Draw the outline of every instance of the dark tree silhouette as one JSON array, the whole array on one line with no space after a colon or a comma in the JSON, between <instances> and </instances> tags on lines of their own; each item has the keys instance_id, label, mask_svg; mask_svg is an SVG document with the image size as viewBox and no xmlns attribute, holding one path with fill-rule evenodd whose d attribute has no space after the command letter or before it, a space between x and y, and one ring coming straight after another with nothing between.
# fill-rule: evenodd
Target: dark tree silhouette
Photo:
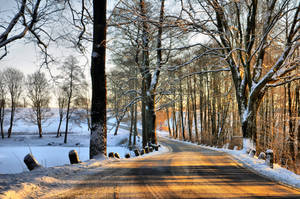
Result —
<instances>
[{"instance_id":1,"label":"dark tree silhouette","mask_svg":"<svg viewBox=\"0 0 300 199\"><path fill-rule=\"evenodd\" d=\"M90 158L94 158L100 155L106 155L106 139L107 135L106 122L106 87L105 64L106 42L106 11L107 1L105 0L101 1L93 0L93 12L94 16L93 37L93 47L91 63L92 94L91 117L91 128L90 151Z\"/></svg>"}]
</instances>

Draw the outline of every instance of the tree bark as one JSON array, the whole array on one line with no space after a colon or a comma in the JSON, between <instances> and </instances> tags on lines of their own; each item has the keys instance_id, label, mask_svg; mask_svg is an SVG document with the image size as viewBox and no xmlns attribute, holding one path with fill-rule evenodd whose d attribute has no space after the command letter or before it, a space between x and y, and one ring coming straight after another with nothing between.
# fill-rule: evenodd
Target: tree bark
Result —
<instances>
[{"instance_id":1,"label":"tree bark","mask_svg":"<svg viewBox=\"0 0 300 199\"><path fill-rule=\"evenodd\" d=\"M190 141L192 142L193 141L192 134L192 128L193 122L191 106L192 106L193 102L191 99L192 92L191 91L191 84L190 77L188 77L187 80L188 91L186 99L187 101L187 117L188 123L186 124L188 124L189 140ZM191 103L190 101L192 101L192 105Z\"/></svg>"},{"instance_id":2,"label":"tree bark","mask_svg":"<svg viewBox=\"0 0 300 199\"><path fill-rule=\"evenodd\" d=\"M296 168L296 164L295 166L296 160L296 155L295 138L295 120L293 116L292 98L291 91L291 84L290 82L287 86L288 92L288 104L289 122L289 136L288 141L289 157L290 161L289 162L289 167L291 167L295 172Z\"/></svg>"},{"instance_id":3,"label":"tree bark","mask_svg":"<svg viewBox=\"0 0 300 199\"><path fill-rule=\"evenodd\" d=\"M172 132L170 124L169 110L169 107L166 107L165 110L166 110L167 122L167 124L170 138L172 136Z\"/></svg>"},{"instance_id":4,"label":"tree bark","mask_svg":"<svg viewBox=\"0 0 300 199\"><path fill-rule=\"evenodd\" d=\"M68 100L66 115L66 123L65 130L64 143L67 143L68 127L70 116L70 108L72 93L72 87L69 88L71 88L71 92L69 97Z\"/></svg>"},{"instance_id":5,"label":"tree bark","mask_svg":"<svg viewBox=\"0 0 300 199\"><path fill-rule=\"evenodd\" d=\"M15 106L16 106L14 101L12 99L11 104L12 102L11 108L10 123L10 125L8 129L8 138L12 137L11 136L13 124L14 117L15 111Z\"/></svg>"},{"instance_id":6,"label":"tree bark","mask_svg":"<svg viewBox=\"0 0 300 199\"><path fill-rule=\"evenodd\" d=\"M144 0L140 0L140 7L141 17L143 21L142 24L142 62L140 72L141 70L142 78L142 114L143 142L143 147L144 147L148 144L149 140L149 126L150 122L146 120L148 120L150 116L148 111L149 109L150 93L146 93L151 91L149 91L149 90L151 82L151 74L149 70L150 61L149 60L149 27L147 23L146 10L146 5Z\"/></svg>"},{"instance_id":7,"label":"tree bark","mask_svg":"<svg viewBox=\"0 0 300 199\"><path fill-rule=\"evenodd\" d=\"M0 107L1 105L0 110L0 121L1 135L2 139L4 139L4 132L3 125L4 121L5 109L5 101L3 98L0 102Z\"/></svg>"},{"instance_id":8,"label":"tree bark","mask_svg":"<svg viewBox=\"0 0 300 199\"><path fill-rule=\"evenodd\" d=\"M193 79L193 83L194 85L192 97L193 107L194 120L195 132L195 139L196 143L199 143L198 125L197 110L197 99L196 84L196 76L194 76Z\"/></svg>"},{"instance_id":9,"label":"tree bark","mask_svg":"<svg viewBox=\"0 0 300 199\"><path fill-rule=\"evenodd\" d=\"M43 135L42 128L41 113L41 112L40 108L37 112L37 124L39 132L39 137L42 138L42 133Z\"/></svg>"},{"instance_id":10,"label":"tree bark","mask_svg":"<svg viewBox=\"0 0 300 199\"><path fill-rule=\"evenodd\" d=\"M106 142L107 138L106 115L106 106L107 102L106 95L106 75L105 71L106 39L106 12L107 0L98 1L100 0L93 0L93 12L94 16L93 37L93 49L91 61L91 69L92 91L91 117L91 129L90 148L90 152L89 154L91 159L100 155L106 155L107 151L107 144Z\"/></svg>"},{"instance_id":11,"label":"tree bark","mask_svg":"<svg viewBox=\"0 0 300 199\"><path fill-rule=\"evenodd\" d=\"M63 118L64 117L60 114L59 122L58 126L57 133L56 137L60 137L61 135L61 134L60 130Z\"/></svg>"},{"instance_id":12,"label":"tree bark","mask_svg":"<svg viewBox=\"0 0 300 199\"><path fill-rule=\"evenodd\" d=\"M136 138L138 134L137 123L137 104L135 104L134 107L134 122L133 120L134 124L133 123L134 137L133 144L135 147L136 143Z\"/></svg>"},{"instance_id":13,"label":"tree bark","mask_svg":"<svg viewBox=\"0 0 300 199\"><path fill-rule=\"evenodd\" d=\"M173 102L172 109L172 125L173 133L173 137L176 138L178 137L177 125L176 112L176 102ZM175 98L175 94L174 95L174 100ZM175 91L173 92L175 93Z\"/></svg>"},{"instance_id":14,"label":"tree bark","mask_svg":"<svg viewBox=\"0 0 300 199\"><path fill-rule=\"evenodd\" d=\"M297 109L298 125L298 136L297 134L298 142L298 153L300 156L300 85L298 85L296 87L296 105ZM297 83L299 84L299 82Z\"/></svg>"},{"instance_id":15,"label":"tree bark","mask_svg":"<svg viewBox=\"0 0 300 199\"><path fill-rule=\"evenodd\" d=\"M185 135L185 129L184 120L183 105L183 91L182 87L182 83L181 79L179 83L180 89L179 87L180 99L180 114L181 124L180 122L181 127L181 131L182 139L185 141L186 140Z\"/></svg>"}]
</instances>

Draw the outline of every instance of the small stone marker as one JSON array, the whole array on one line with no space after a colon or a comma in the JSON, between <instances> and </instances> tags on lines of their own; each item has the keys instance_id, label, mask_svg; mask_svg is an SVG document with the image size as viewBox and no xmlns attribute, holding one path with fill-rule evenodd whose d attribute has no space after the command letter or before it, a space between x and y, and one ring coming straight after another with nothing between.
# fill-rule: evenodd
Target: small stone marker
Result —
<instances>
[{"instance_id":1,"label":"small stone marker","mask_svg":"<svg viewBox=\"0 0 300 199\"><path fill-rule=\"evenodd\" d=\"M149 147L146 146L145 149L145 153L149 153Z\"/></svg>"},{"instance_id":2,"label":"small stone marker","mask_svg":"<svg viewBox=\"0 0 300 199\"><path fill-rule=\"evenodd\" d=\"M114 158L115 156L114 152L110 152L108 156L110 158Z\"/></svg>"},{"instance_id":3,"label":"small stone marker","mask_svg":"<svg viewBox=\"0 0 300 199\"><path fill-rule=\"evenodd\" d=\"M71 164L77 164L81 162L79 159L79 158L78 154L76 150L71 150L69 153L69 159Z\"/></svg>"},{"instance_id":4,"label":"small stone marker","mask_svg":"<svg viewBox=\"0 0 300 199\"><path fill-rule=\"evenodd\" d=\"M24 162L29 170L31 171L37 168L40 168L41 166L33 156L32 154L27 154L24 158Z\"/></svg>"},{"instance_id":5,"label":"small stone marker","mask_svg":"<svg viewBox=\"0 0 300 199\"><path fill-rule=\"evenodd\" d=\"M256 150L254 149L252 149L249 154L250 157L254 157L256 153Z\"/></svg>"},{"instance_id":6,"label":"small stone marker","mask_svg":"<svg viewBox=\"0 0 300 199\"><path fill-rule=\"evenodd\" d=\"M266 151L266 164L272 168L273 170L274 156L273 150L269 149Z\"/></svg>"},{"instance_id":7,"label":"small stone marker","mask_svg":"<svg viewBox=\"0 0 300 199\"><path fill-rule=\"evenodd\" d=\"M265 160L266 158L266 154L263 152L261 152L258 157L258 159L260 159Z\"/></svg>"},{"instance_id":8,"label":"small stone marker","mask_svg":"<svg viewBox=\"0 0 300 199\"><path fill-rule=\"evenodd\" d=\"M249 154L250 154L251 150L251 148L247 148L246 153Z\"/></svg>"},{"instance_id":9,"label":"small stone marker","mask_svg":"<svg viewBox=\"0 0 300 199\"><path fill-rule=\"evenodd\" d=\"M128 152L125 156L125 158L128 158L126 159L130 158L130 154Z\"/></svg>"},{"instance_id":10,"label":"small stone marker","mask_svg":"<svg viewBox=\"0 0 300 199\"><path fill-rule=\"evenodd\" d=\"M114 153L114 157L120 159L120 157L118 153Z\"/></svg>"},{"instance_id":11,"label":"small stone marker","mask_svg":"<svg viewBox=\"0 0 300 199\"><path fill-rule=\"evenodd\" d=\"M139 156L140 154L138 149L136 149L134 150L135 156Z\"/></svg>"},{"instance_id":12,"label":"small stone marker","mask_svg":"<svg viewBox=\"0 0 300 199\"><path fill-rule=\"evenodd\" d=\"M149 152L153 152L153 148L151 147L149 147Z\"/></svg>"},{"instance_id":13,"label":"small stone marker","mask_svg":"<svg viewBox=\"0 0 300 199\"><path fill-rule=\"evenodd\" d=\"M140 154L140 155L144 155L145 153L145 149L141 149Z\"/></svg>"}]
</instances>

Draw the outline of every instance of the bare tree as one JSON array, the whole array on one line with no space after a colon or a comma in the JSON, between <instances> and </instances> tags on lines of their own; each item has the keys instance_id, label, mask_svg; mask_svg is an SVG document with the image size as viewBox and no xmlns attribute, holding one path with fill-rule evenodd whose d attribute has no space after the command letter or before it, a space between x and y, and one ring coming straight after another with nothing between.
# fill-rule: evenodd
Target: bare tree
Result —
<instances>
[{"instance_id":1,"label":"bare tree","mask_svg":"<svg viewBox=\"0 0 300 199\"><path fill-rule=\"evenodd\" d=\"M63 82L62 83L62 89L66 95L66 118L65 134L64 143L67 143L67 138L69 122L71 115L71 109L75 96L80 96L80 92L85 89L86 89L87 85L83 71L79 64L77 59L73 56L69 56L65 61L64 64L58 69L61 71L61 75L59 75L59 78L61 78Z\"/></svg>"},{"instance_id":2,"label":"bare tree","mask_svg":"<svg viewBox=\"0 0 300 199\"><path fill-rule=\"evenodd\" d=\"M75 109L76 109L74 113L76 116L76 120L80 122L86 121L86 123L89 131L91 126L90 121L90 99L87 93L86 95L82 94L84 95L78 96L76 97L74 101L74 105Z\"/></svg>"},{"instance_id":3,"label":"bare tree","mask_svg":"<svg viewBox=\"0 0 300 199\"><path fill-rule=\"evenodd\" d=\"M51 0L16 0L15 2L16 10L14 11L13 16L4 15L5 17L1 18L0 35L0 60L7 55L10 44L21 39L25 39L34 42L40 49L43 55L43 63L47 64L53 60L52 56L48 52L48 50L50 43L55 41L62 36L58 36L54 37L52 30L55 24L57 28L58 17L59 19L60 15L56 14L64 9L64 5L63 1Z\"/></svg>"},{"instance_id":4,"label":"bare tree","mask_svg":"<svg viewBox=\"0 0 300 199\"><path fill-rule=\"evenodd\" d=\"M62 88L58 87L57 90L58 90L57 93L57 102L58 106L59 122L57 132L57 133L56 137L60 137L61 135L61 130L60 132L62 122L65 118L65 110L67 102L67 97Z\"/></svg>"},{"instance_id":5,"label":"bare tree","mask_svg":"<svg viewBox=\"0 0 300 199\"><path fill-rule=\"evenodd\" d=\"M236 91L236 98L238 105L239 114L244 138L251 138L257 145L256 117L258 108L268 88L279 86L300 78L298 74L290 76L290 72L295 70L299 64L299 58L295 59L290 59L300 44L299 39L300 22L299 20L300 4L290 0L278 1L274 0L266 1L233 1L226 3L224 1L210 0L193 2L189 0L182 1L182 14L178 19L185 28L192 27L194 31L208 36L219 47L213 48L205 44L206 52L201 55L196 55L199 57L206 55L219 56L226 64L230 69L232 78ZM282 34L285 30L281 23L282 17L288 14L292 17L288 24L287 33L287 39L284 45L277 46L280 51L279 56L275 58L270 67L266 67L266 56L272 46L282 38ZM199 16L200 10L206 13L205 17ZM286 7L290 4L294 5L286 12Z\"/></svg>"},{"instance_id":6,"label":"bare tree","mask_svg":"<svg viewBox=\"0 0 300 199\"><path fill-rule=\"evenodd\" d=\"M10 125L8 131L8 138L10 138L12 131L15 113L17 104L23 88L22 89L24 78L24 76L22 72L16 69L12 68L8 68L4 70L3 74L5 83L7 87L8 92L10 96L10 104L11 108L10 121Z\"/></svg>"},{"instance_id":7,"label":"bare tree","mask_svg":"<svg viewBox=\"0 0 300 199\"><path fill-rule=\"evenodd\" d=\"M51 100L50 93L50 86L47 79L46 80L45 74L39 71L27 76L27 80L26 84L27 88L27 95L31 102L31 107L32 107L30 115L30 121L37 125L39 132L39 137L42 137L43 132L42 129L42 123L46 121L51 115L49 106L50 98Z\"/></svg>"},{"instance_id":8,"label":"bare tree","mask_svg":"<svg viewBox=\"0 0 300 199\"><path fill-rule=\"evenodd\" d=\"M5 84L4 77L2 71L0 73L0 120L1 136L3 140L4 138L4 131L3 127L5 112L5 105L7 94L7 89Z\"/></svg>"}]
</instances>

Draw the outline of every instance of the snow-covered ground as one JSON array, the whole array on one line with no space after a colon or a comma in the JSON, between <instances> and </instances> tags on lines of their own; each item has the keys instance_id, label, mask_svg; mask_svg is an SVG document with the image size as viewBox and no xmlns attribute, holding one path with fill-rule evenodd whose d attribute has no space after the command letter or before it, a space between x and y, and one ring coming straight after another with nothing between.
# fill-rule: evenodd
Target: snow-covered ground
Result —
<instances>
[{"instance_id":1,"label":"snow-covered ground","mask_svg":"<svg viewBox=\"0 0 300 199\"><path fill-rule=\"evenodd\" d=\"M69 160L68 155L71 150L75 149L78 153L80 160L85 161L89 159L89 151L90 133L88 129L86 121L80 121L80 125L76 124L75 119L69 123L69 130L67 142L68 143L64 144L64 136L65 122L63 122L61 128L62 136L57 138L56 134L59 118L57 109L52 109L52 117L43 124L43 138L39 138L39 137L36 125L23 120L28 113L28 109L20 109L17 114L17 119L13 128L13 132L11 138L0 139L0 174L5 174L20 173L28 170L23 161L24 157L29 153L32 153L33 155L40 164L45 167L51 167L69 164ZM125 157L125 153L131 153L132 156L134 153L128 149L127 145L129 137L129 131L119 127L118 135L114 137L114 127L108 125L107 152L115 152L119 153L120 157ZM137 137L137 147L141 148L142 142L141 138ZM113 125L116 121L112 118L107 122ZM7 131L8 125L8 120L5 123L5 131Z\"/></svg>"},{"instance_id":2,"label":"snow-covered ground","mask_svg":"<svg viewBox=\"0 0 300 199\"><path fill-rule=\"evenodd\" d=\"M57 138L56 135L58 117L54 110L52 110L54 114L51 119L46 122L43 129L44 133L43 138L39 138L36 126L26 122L21 119L17 120L13 129L13 133L11 138L0 139L0 198L10 198L14 199L23 198L38 198L42 195L51 191L57 191L71 189L74 184L80 183L86 176L95 174L103 169L102 165L106 164L112 161L120 161L117 159L110 159L106 158L89 160L89 142L90 136L87 125L83 120L80 127L75 122L71 122L70 126L67 145L63 143L64 136ZM123 128L119 128L118 135L114 136L114 126L108 125L107 152L118 152L122 159L126 153L131 153L132 158L135 154L127 148L129 135L129 131ZM31 153L43 167L30 172L28 170L23 162L23 158L27 153ZM78 153L82 163L75 165L70 165L68 156L69 150L75 149ZM169 151L167 147L162 146L158 151L135 158L142 158L146 156L160 154ZM141 148L141 138L137 138L137 147ZM111 119L107 122L114 125L115 119ZM23 110L20 117L28 110ZM62 132L65 126L62 123ZM7 123L5 127L7 130Z\"/></svg>"},{"instance_id":3,"label":"snow-covered ground","mask_svg":"<svg viewBox=\"0 0 300 199\"><path fill-rule=\"evenodd\" d=\"M217 151L220 151L225 152L231 155L231 156L245 167L252 170L257 173L273 180L292 186L298 188L300 188L300 175L298 175L286 169L281 167L277 164L274 164L274 168L272 169L268 166L266 165L265 160L261 160L256 157L251 157L246 153L246 149L240 150L231 150L224 148L217 148L201 145L196 144L184 141L174 139L169 137L168 132L162 131L158 131L158 134L163 137L171 139L178 142L182 142L188 144L205 148Z\"/></svg>"},{"instance_id":4,"label":"snow-covered ground","mask_svg":"<svg viewBox=\"0 0 300 199\"><path fill-rule=\"evenodd\" d=\"M66 191L72 188L77 184L79 184L88 176L95 175L103 170L104 165L114 161L121 161L117 159L112 159L105 158L101 159L94 159L83 162L79 164L73 165L68 164L66 165L58 166L47 168L43 167L29 172L24 172L16 174L0 174L0 199L14 199L35 198L39 198L44 195L50 193L57 193L61 191ZM167 152L169 151L167 147L162 146L159 151L155 151L152 153L147 154L134 158L143 158L150 155L156 155Z\"/></svg>"}]
</instances>

